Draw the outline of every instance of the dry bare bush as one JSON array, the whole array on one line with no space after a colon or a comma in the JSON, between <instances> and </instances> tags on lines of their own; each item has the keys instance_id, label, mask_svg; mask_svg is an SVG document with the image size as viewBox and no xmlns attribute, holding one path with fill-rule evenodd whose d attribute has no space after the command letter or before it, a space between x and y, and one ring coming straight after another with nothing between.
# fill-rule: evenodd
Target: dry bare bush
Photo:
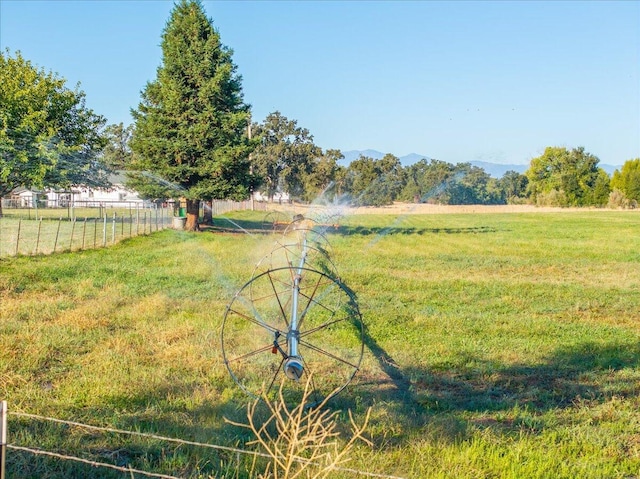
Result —
<instances>
[{"instance_id":1,"label":"dry bare bush","mask_svg":"<svg viewBox=\"0 0 640 479\"><path fill-rule=\"evenodd\" d=\"M269 457L265 470L258 477L262 479L293 479L298 478L315 479L328 478L333 471L349 461L349 455L358 440L373 445L364 435L372 411L368 409L362 426L357 425L350 410L348 411L351 431L350 437L346 442L340 441L340 433L338 429L338 411L332 411L326 408L326 400L312 408L307 407L311 392L310 377L305 386L301 401L294 407L287 406L281 385L276 400L258 399L247 405L247 424L224 420L230 424L250 430L255 437L248 445L258 445ZM264 421L259 418L258 407L264 401L268 410L268 419Z\"/></svg>"}]
</instances>

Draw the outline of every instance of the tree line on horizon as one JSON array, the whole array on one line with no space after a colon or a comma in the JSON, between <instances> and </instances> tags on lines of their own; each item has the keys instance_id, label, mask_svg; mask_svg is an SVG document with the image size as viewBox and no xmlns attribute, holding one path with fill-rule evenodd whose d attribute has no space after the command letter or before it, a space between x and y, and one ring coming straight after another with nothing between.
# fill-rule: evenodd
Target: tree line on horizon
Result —
<instances>
[{"instance_id":1,"label":"tree line on horizon","mask_svg":"<svg viewBox=\"0 0 640 479\"><path fill-rule=\"evenodd\" d=\"M105 119L85 106L85 94L77 86L74 91L67 88L64 80L31 64L18 53L0 52L0 198L17 188L66 188L76 185L109 188L109 172L124 170L129 178L126 185L148 199L184 198L187 208L187 229L197 230L200 202L218 199L243 200L258 190L269 198L284 192L292 199L309 202L321 197L331 201L345 199L358 206L388 204L397 201L449 204L494 204L523 203L554 206L596 206L635 207L640 200L640 158L628 160L611 177L599 166L599 159L582 148L547 147L541 156L533 159L524 175L511 170L498 179L468 163L454 164L427 158L404 168L397 157L389 153L380 160L362 156L345 167L338 163L344 158L339 150L317 147L310 132L276 110L260 122L251 122L250 106L244 102L240 76L232 59L232 51L220 42L220 36L198 0L181 0L176 3L162 34L162 62L155 77L142 91L140 104L131 112L135 123L106 125Z\"/></svg>"}]
</instances>

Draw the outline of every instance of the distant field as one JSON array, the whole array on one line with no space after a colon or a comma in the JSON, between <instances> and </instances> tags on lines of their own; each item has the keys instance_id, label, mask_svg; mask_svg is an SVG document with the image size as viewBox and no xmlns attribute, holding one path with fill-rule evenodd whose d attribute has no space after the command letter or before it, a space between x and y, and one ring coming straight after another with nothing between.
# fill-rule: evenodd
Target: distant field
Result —
<instances>
[{"instance_id":1,"label":"distant field","mask_svg":"<svg viewBox=\"0 0 640 479\"><path fill-rule=\"evenodd\" d=\"M374 446L358 445L348 466L355 469L410 478L624 478L640 476L640 215L636 212L590 211L411 214L399 208L348 216L327 231L333 260L343 281L356 292L367 329L363 366L355 381L329 405L334 409L353 411L357 422L371 406L372 418L367 432ZM251 437L222 418L243 421L247 400L222 365L219 336L226 305L251 274L256 263L274 247L274 236L257 233L252 226L262 224L265 212L243 212L216 219L217 229L197 234L169 230L124 241L109 248L43 256L0 259L0 399L8 400L9 410L208 443L244 447ZM92 432L9 414L9 442L185 478L248 478L252 465L249 459L230 453L108 433ZM10 478L125 477L120 473L9 449L7 471ZM333 477L359 477L338 472Z\"/></svg>"}]
</instances>

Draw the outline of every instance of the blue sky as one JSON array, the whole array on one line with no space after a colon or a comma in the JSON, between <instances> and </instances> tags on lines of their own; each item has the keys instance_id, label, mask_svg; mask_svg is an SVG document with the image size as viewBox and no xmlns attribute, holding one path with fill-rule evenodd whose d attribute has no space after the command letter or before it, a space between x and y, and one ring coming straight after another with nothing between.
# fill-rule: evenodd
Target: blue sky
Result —
<instances>
[{"instance_id":1,"label":"blue sky","mask_svg":"<svg viewBox=\"0 0 640 479\"><path fill-rule=\"evenodd\" d=\"M234 50L234 60L243 79L244 100L252 105L253 121L261 121L275 109L309 130L320 147L347 150L375 149L401 156L414 152L453 163L472 160L524 164L542 153L546 146L584 147L604 163L618 165L640 155L640 1L478 1L213 1L204 1L203 6L221 35L222 42ZM78 81L87 95L87 105L112 123L131 123L130 108L137 106L144 84L154 78L161 61L160 36L174 3L170 1L142 0L0 0L0 47L20 52L36 65L58 73L73 88Z\"/></svg>"}]
</instances>

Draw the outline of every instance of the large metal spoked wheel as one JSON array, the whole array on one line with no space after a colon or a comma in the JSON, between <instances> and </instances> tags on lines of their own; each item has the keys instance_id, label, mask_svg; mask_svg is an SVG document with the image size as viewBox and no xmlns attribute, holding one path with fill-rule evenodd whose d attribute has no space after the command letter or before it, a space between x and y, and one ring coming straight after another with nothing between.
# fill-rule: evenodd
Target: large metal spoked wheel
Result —
<instances>
[{"instance_id":1,"label":"large metal spoked wheel","mask_svg":"<svg viewBox=\"0 0 640 479\"><path fill-rule=\"evenodd\" d=\"M332 277L338 277L337 270L326 251L305 244L304 248L301 248L299 243L287 244L277 244L272 251L256 264L252 277L256 277L260 274L278 267L282 267L286 266L295 267L302 265L307 268L322 272Z\"/></svg>"},{"instance_id":2,"label":"large metal spoked wheel","mask_svg":"<svg viewBox=\"0 0 640 479\"><path fill-rule=\"evenodd\" d=\"M254 277L240 289L227 308L223 322L221 339L224 362L232 377L243 390L255 397L274 397L282 383L286 400L299 401L306 382L310 378L312 391L308 401L310 406L336 394L346 387L359 369L364 349L364 327L354 294L341 282L321 272L306 268L284 267L269 270Z\"/></svg>"}]
</instances>

